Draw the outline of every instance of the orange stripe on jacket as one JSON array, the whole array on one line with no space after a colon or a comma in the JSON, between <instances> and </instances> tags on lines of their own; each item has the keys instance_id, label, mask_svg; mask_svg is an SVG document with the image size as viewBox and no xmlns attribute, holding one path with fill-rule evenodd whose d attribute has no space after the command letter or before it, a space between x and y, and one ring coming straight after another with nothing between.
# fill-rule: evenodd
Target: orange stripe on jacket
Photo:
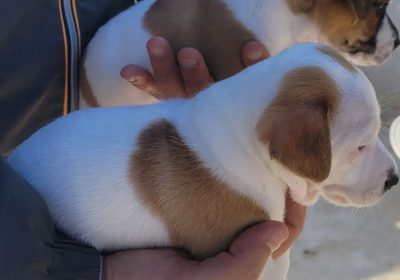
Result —
<instances>
[{"instance_id":1,"label":"orange stripe on jacket","mask_svg":"<svg viewBox=\"0 0 400 280\"><path fill-rule=\"evenodd\" d=\"M64 95L63 115L66 115L68 112L68 99L69 101L68 94L68 80L69 76L68 69L68 46L66 34L65 23L63 18L62 7L62 0L58 0L59 9L59 13L61 21L63 34L64 46L64 50L65 62L64 60L65 66L65 75L64 94Z\"/></svg>"}]
</instances>

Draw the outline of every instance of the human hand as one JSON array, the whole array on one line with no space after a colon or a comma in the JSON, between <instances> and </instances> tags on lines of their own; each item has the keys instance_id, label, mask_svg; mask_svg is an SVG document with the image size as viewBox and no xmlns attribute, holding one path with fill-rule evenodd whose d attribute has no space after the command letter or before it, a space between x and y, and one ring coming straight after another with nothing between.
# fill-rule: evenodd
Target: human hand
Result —
<instances>
[{"instance_id":1,"label":"human hand","mask_svg":"<svg viewBox=\"0 0 400 280\"><path fill-rule=\"evenodd\" d=\"M134 65L127 65L121 71L121 77L130 82L135 86L149 93L158 99L166 99L174 97L190 97L215 82L209 72L206 64L201 54L195 48L185 48L180 50L177 55L178 63L176 63L174 55L168 42L163 37L155 37L147 42L147 48L152 65L154 76L146 70ZM242 49L242 61L244 66L247 67L269 57L269 53L261 43L254 41L244 45Z\"/></svg>"},{"instance_id":2,"label":"human hand","mask_svg":"<svg viewBox=\"0 0 400 280\"><path fill-rule=\"evenodd\" d=\"M209 259L199 262L183 258L176 251L169 249L149 249L122 251L108 256L104 258L104 263L103 280L155 279L178 280L190 279L195 280L211 279L216 280L254 280L258 279L266 263L272 252L276 250L288 237L288 229L284 224L274 221L267 221L252 227L240 234L237 239L233 242L228 251L221 253Z\"/></svg>"},{"instance_id":3,"label":"human hand","mask_svg":"<svg viewBox=\"0 0 400 280\"><path fill-rule=\"evenodd\" d=\"M289 236L286 240L273 254L273 258L276 259L283 255L293 244L295 242L302 232L304 227L307 211L307 207L299 204L291 198L289 193L287 193L286 198L286 211L285 218L284 222L287 227L289 232Z\"/></svg>"}]
</instances>

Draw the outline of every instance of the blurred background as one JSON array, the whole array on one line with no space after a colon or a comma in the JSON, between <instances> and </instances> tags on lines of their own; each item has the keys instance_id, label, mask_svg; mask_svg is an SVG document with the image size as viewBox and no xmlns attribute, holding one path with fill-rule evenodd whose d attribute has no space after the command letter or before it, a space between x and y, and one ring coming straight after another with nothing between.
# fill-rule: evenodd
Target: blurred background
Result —
<instances>
[{"instance_id":1,"label":"blurred background","mask_svg":"<svg viewBox=\"0 0 400 280\"><path fill-rule=\"evenodd\" d=\"M322 200L310 209L306 226L302 236L291 251L291 268L288 279L293 280L400 280L400 186L387 194L381 203L372 208L360 209L341 208L333 206ZM400 114L400 50L398 49L393 57L385 65L364 69L374 85L382 108L382 116L383 126L381 133L383 142L389 147L388 135L391 122ZM389 13L400 30L400 1L392 0L389 9ZM397 157L398 163L400 167L400 161Z\"/></svg>"}]
</instances>

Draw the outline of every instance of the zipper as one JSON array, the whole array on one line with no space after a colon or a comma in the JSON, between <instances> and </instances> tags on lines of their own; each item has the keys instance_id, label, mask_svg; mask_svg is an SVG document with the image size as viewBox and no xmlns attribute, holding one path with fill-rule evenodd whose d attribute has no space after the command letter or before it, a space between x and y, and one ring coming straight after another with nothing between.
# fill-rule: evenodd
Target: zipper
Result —
<instances>
[{"instance_id":1,"label":"zipper","mask_svg":"<svg viewBox=\"0 0 400 280\"><path fill-rule=\"evenodd\" d=\"M64 38L66 72L65 73L64 114L66 114L79 109L79 57L81 52L79 22L76 11L76 0L59 0L59 4L60 16L62 21Z\"/></svg>"}]
</instances>

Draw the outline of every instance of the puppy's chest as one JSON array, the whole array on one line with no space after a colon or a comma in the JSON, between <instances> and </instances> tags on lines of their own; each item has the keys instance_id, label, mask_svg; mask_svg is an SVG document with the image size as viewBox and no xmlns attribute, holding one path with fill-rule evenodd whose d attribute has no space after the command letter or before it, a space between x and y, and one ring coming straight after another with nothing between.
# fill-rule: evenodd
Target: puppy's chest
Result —
<instances>
[{"instance_id":1,"label":"puppy's chest","mask_svg":"<svg viewBox=\"0 0 400 280\"><path fill-rule=\"evenodd\" d=\"M219 180L203 165L194 152L187 147L174 126L169 122L162 120L155 123L142 132L138 140L137 148L131 159L131 179L140 199L165 226L169 234L172 246L186 250L197 259L203 259L214 255L222 250L227 249L232 240L244 229L253 224L269 219L268 213L253 200L237 192Z\"/></svg>"}]
</instances>

